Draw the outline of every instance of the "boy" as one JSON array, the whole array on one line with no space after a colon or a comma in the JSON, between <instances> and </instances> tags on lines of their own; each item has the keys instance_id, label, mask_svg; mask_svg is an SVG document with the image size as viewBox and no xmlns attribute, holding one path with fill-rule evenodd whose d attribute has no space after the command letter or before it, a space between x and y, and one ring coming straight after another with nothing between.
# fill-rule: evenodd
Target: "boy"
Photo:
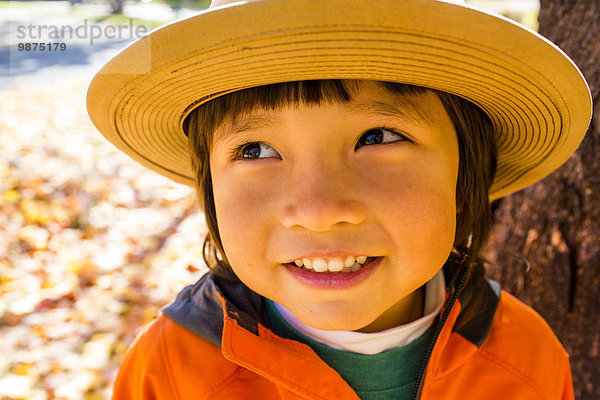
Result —
<instances>
[{"instance_id":1,"label":"boy","mask_svg":"<svg viewBox=\"0 0 600 400\"><path fill-rule=\"evenodd\" d=\"M580 73L562 52L535 34L505 20L460 5L437 1L352 1L262 0L248 3L215 4L205 13L164 27L130 46L103 68L89 87L88 108L95 124L107 138L138 161L178 181L196 185L210 231L203 248L211 272L185 290L137 340L125 358L115 386L115 398L400 399L404 398L569 399L573 397L567 354L540 316L484 278L478 258L492 224L489 201L524 187L553 171L574 151L585 132L591 114L589 91ZM149 49L152 59L148 73L127 74Z\"/></svg>"}]
</instances>

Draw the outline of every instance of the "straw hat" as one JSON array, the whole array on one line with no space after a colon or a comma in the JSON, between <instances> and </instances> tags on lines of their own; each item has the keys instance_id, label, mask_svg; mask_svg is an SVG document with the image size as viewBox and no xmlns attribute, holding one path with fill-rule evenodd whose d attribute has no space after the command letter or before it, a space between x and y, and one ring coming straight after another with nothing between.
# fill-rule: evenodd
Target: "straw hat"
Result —
<instances>
[{"instance_id":1,"label":"straw hat","mask_svg":"<svg viewBox=\"0 0 600 400\"><path fill-rule=\"evenodd\" d=\"M441 90L466 98L483 109L493 121L499 154L497 174L490 191L491 199L502 197L543 178L564 163L581 142L591 118L591 99L588 87L579 70L563 52L543 37L509 20L462 5L432 0L266 0L230 3L222 0L209 9L194 16L165 25L133 43L106 64L95 76L88 89L87 106L91 119L102 134L118 148L147 167L178 182L194 187L194 177L182 122L195 107L217 96L245 88L288 81L322 79L364 79L407 83Z\"/></svg>"}]
</instances>

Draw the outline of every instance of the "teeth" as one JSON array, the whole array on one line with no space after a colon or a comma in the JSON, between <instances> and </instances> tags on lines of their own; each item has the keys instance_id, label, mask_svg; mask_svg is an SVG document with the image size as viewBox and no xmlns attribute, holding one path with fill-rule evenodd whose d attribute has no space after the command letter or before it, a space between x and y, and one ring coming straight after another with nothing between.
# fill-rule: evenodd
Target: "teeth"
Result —
<instances>
[{"instance_id":1,"label":"teeth","mask_svg":"<svg viewBox=\"0 0 600 400\"><path fill-rule=\"evenodd\" d=\"M344 267L344 263L341 259L337 259L337 258L329 261L327 267L330 272L340 272Z\"/></svg>"},{"instance_id":2,"label":"teeth","mask_svg":"<svg viewBox=\"0 0 600 400\"><path fill-rule=\"evenodd\" d=\"M349 256L345 258L344 263L344 267L346 268L350 268L353 264L354 266L355 261L355 257L351 256Z\"/></svg>"},{"instance_id":3,"label":"teeth","mask_svg":"<svg viewBox=\"0 0 600 400\"><path fill-rule=\"evenodd\" d=\"M313 270L317 272L355 272L362 268L367 260L367 256L348 256L344 258L334 258L327 260L323 258L316 258L312 259L308 258L298 259L293 262L296 266L308 270Z\"/></svg>"},{"instance_id":4,"label":"teeth","mask_svg":"<svg viewBox=\"0 0 600 400\"><path fill-rule=\"evenodd\" d=\"M320 258L317 258L313 260L313 267L316 272L324 272L328 270L328 264L325 260Z\"/></svg>"}]
</instances>

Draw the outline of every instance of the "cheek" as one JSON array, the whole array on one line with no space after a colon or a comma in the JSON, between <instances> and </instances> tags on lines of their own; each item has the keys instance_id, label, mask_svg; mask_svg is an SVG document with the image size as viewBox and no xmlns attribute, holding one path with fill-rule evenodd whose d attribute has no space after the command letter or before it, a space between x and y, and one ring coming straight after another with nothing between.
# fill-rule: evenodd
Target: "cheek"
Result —
<instances>
[{"instance_id":1,"label":"cheek","mask_svg":"<svg viewBox=\"0 0 600 400\"><path fill-rule=\"evenodd\" d=\"M447 256L453 246L456 222L456 195L457 163L442 163L426 159L402 165L401 168L376 171L371 180L370 201L381 205L379 219L387 222L387 230L401 253L417 257L417 253L422 254L424 259L431 255L431 261Z\"/></svg>"},{"instance_id":2,"label":"cheek","mask_svg":"<svg viewBox=\"0 0 600 400\"><path fill-rule=\"evenodd\" d=\"M234 269L239 265L254 265L258 259L264 257L264 244L268 218L270 210L269 204L265 201L265 194L264 185L257 185L247 179L237 179L231 176L223 175L213 175L213 189L217 223L223 247L229 261Z\"/></svg>"},{"instance_id":3,"label":"cheek","mask_svg":"<svg viewBox=\"0 0 600 400\"><path fill-rule=\"evenodd\" d=\"M455 197L453 189L433 188L427 185L423 186L419 183L396 192L395 201L388 202L392 207L389 213L398 233L402 234L413 247L417 247L435 245L442 242L453 243L456 221Z\"/></svg>"}]
</instances>

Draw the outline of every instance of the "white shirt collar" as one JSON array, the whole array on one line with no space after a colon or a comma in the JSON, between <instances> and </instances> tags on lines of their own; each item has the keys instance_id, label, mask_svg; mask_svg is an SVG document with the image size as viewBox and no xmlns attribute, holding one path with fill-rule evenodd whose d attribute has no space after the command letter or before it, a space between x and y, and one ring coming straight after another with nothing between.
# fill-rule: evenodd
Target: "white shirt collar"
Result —
<instances>
[{"instance_id":1,"label":"white shirt collar","mask_svg":"<svg viewBox=\"0 0 600 400\"><path fill-rule=\"evenodd\" d=\"M445 281L443 271L441 270L425 285L425 304L423 317L409 323L376 333L366 333L351 331L330 331L313 328L301 321L287 309L278 303L273 302L282 317L297 330L316 341L337 349L364 354L376 354L391 349L405 346L422 336L431 326L442 308L445 298Z\"/></svg>"}]
</instances>

